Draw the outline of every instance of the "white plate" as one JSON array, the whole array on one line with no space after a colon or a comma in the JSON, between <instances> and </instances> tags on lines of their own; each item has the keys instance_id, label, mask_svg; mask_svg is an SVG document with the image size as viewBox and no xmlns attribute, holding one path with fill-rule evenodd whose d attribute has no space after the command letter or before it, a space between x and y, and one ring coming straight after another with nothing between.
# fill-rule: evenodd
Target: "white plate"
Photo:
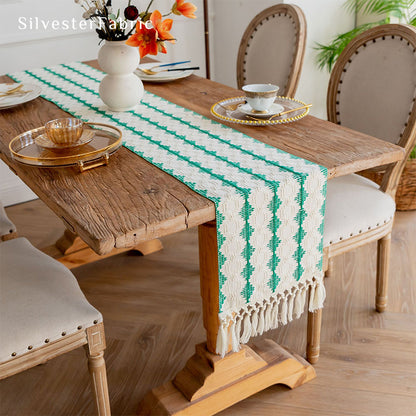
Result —
<instances>
[{"instance_id":1,"label":"white plate","mask_svg":"<svg viewBox=\"0 0 416 416\"><path fill-rule=\"evenodd\" d=\"M25 103L30 101L38 97L41 93L41 89L39 86L32 84L24 83L20 91L27 91L20 94L12 95L4 97L0 97L0 109L5 109L13 107L17 105ZM5 92L19 85L18 83L12 84L0 84L0 94Z\"/></svg>"},{"instance_id":2,"label":"white plate","mask_svg":"<svg viewBox=\"0 0 416 416\"><path fill-rule=\"evenodd\" d=\"M193 74L194 70L176 71L166 71L153 75L148 75L144 73L138 69L136 69L135 73L142 81L149 82L159 83L168 82L188 77ZM144 64L139 64L139 68L149 69L157 65L157 63L148 63Z\"/></svg>"},{"instance_id":3,"label":"white plate","mask_svg":"<svg viewBox=\"0 0 416 416\"><path fill-rule=\"evenodd\" d=\"M250 105L246 103L245 103L238 106L237 110L247 115L258 118L267 118L280 113L280 112L284 111L284 107L282 105L275 103L273 103L270 109L265 112L260 113L252 109Z\"/></svg>"}]
</instances>

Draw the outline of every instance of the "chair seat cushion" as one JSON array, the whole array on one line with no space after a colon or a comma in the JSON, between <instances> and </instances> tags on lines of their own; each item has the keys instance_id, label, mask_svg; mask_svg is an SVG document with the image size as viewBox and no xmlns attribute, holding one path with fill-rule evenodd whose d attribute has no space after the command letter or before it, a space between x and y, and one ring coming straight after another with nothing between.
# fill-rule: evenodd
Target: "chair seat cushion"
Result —
<instances>
[{"instance_id":1,"label":"chair seat cushion","mask_svg":"<svg viewBox=\"0 0 416 416\"><path fill-rule=\"evenodd\" d=\"M393 218L395 211L395 202L390 196L379 190L379 186L370 180L361 176L353 174L339 177L328 181L327 196L324 229L324 247L352 237L367 231L381 226L388 222Z\"/></svg>"},{"instance_id":2,"label":"chair seat cushion","mask_svg":"<svg viewBox=\"0 0 416 416\"><path fill-rule=\"evenodd\" d=\"M7 361L15 357L82 330L102 321L102 315L88 303L72 273L65 266L33 247L26 238L19 238L0 243L0 362Z\"/></svg>"}]
</instances>

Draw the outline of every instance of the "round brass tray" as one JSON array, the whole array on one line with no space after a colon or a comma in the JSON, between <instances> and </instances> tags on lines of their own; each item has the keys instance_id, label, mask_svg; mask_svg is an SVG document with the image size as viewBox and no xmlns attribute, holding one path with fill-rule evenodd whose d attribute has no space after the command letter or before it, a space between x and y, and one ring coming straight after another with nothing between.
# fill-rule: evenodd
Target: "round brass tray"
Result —
<instances>
[{"instance_id":1,"label":"round brass tray","mask_svg":"<svg viewBox=\"0 0 416 416\"><path fill-rule=\"evenodd\" d=\"M109 156L119 149L122 143L121 141L122 133L119 129L113 126L101 123L84 123L84 130L91 130L95 133L93 139L87 144L82 145L78 147L71 147L59 149L48 149L37 145L35 141L37 137L45 133L45 128L41 127L28 131L16 137L10 142L9 147L12 157L17 161L24 164L41 167L55 167L78 166L81 172L99 166L108 164Z\"/></svg>"},{"instance_id":2,"label":"round brass tray","mask_svg":"<svg viewBox=\"0 0 416 416\"><path fill-rule=\"evenodd\" d=\"M297 109L299 107L306 107L305 103L299 100L292 98L280 96L276 97L275 103L282 105L285 111L296 109L287 114L278 117L272 115L270 119L264 118L257 118L254 114L250 116L238 110L238 106L245 103L245 96L240 97L234 97L221 100L212 105L210 112L217 118L231 123L251 125L252 126L262 126L282 124L293 122L299 120L304 117L309 113L309 107Z\"/></svg>"}]
</instances>

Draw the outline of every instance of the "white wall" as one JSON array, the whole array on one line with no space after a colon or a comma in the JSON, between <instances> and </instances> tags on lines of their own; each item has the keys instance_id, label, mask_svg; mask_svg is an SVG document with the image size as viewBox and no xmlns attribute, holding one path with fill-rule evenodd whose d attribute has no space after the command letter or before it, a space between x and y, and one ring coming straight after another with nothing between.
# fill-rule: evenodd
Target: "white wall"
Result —
<instances>
[{"instance_id":1,"label":"white wall","mask_svg":"<svg viewBox=\"0 0 416 416\"><path fill-rule=\"evenodd\" d=\"M355 16L347 13L343 6L346 0L294 0L293 3L301 7L305 14L307 23L307 44L306 48L303 68L297 92L297 96L302 100L314 104L310 113L322 119L327 119L326 106L326 97L329 78L329 73L325 70L319 70L316 65L316 56L317 52L314 49L316 43L327 44L337 35L352 29L355 23Z\"/></svg>"},{"instance_id":2,"label":"white wall","mask_svg":"<svg viewBox=\"0 0 416 416\"><path fill-rule=\"evenodd\" d=\"M0 13L2 20L0 27L0 74L66 62L96 59L99 40L93 28L81 30L79 21L83 21L81 7L72 0L0 0ZM177 44L169 46L168 55L158 55L158 59L165 61L192 59L192 63L201 67L198 75L205 76L204 30L203 17L203 0L192 0L198 8L197 19L190 19L174 16L174 23L172 34L177 38ZM7 167L4 163L0 161L0 198L6 206L32 199L36 197ZM155 0L151 10L157 8L163 13L168 12L174 0ZM117 0L113 2L114 7L125 7L128 0ZM60 30L52 30L51 25L53 20L60 21ZM142 0L132 2L142 7L148 3ZM63 28L62 20L68 21L69 30ZM46 30L42 25L42 20L50 22ZM73 23L77 29L72 29Z\"/></svg>"},{"instance_id":3,"label":"white wall","mask_svg":"<svg viewBox=\"0 0 416 416\"><path fill-rule=\"evenodd\" d=\"M289 1L263 0L256 1L246 0L213 0L214 8L213 16L211 16L211 26L210 33L212 41L212 78L219 82L236 87L236 61L240 40L246 27L253 17L265 8L278 3L291 3L300 6L306 15L307 25L307 44L302 74L296 96L302 100L313 104L311 113L321 118L326 118L326 91L329 78L329 73L318 70L315 64L316 51L313 49L316 42L327 43L337 34L352 29L354 25L354 17L347 14L342 6L345 0L297 0ZM273 47L273 41L264 47Z\"/></svg>"}]
</instances>

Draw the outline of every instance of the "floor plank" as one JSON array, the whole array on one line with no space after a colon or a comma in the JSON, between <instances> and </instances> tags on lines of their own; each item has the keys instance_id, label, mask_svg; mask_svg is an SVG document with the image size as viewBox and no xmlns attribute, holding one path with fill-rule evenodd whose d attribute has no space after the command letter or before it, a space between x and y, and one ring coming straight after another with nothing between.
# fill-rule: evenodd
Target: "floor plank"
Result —
<instances>
[{"instance_id":1,"label":"floor plank","mask_svg":"<svg viewBox=\"0 0 416 416\"><path fill-rule=\"evenodd\" d=\"M381 314L374 312L376 245L372 244L336 258L334 276L326 280L327 296L323 317L321 358L316 367L318 378L292 391L282 386L274 386L220 413L224 416L252 416L275 415L298 416L355 416L412 415L416 406L416 259L416 211L397 214L393 235L388 312ZM75 269L74 273L89 301L104 314L107 342L106 358L113 415L135 415L139 402L148 390L171 379L193 353L195 344L204 340L199 289L197 235L194 229L163 239L165 250L145 257L123 254ZM93 410L84 350L78 349L47 363L0 382L0 415L15 416L89 415ZM28 238L38 247L49 246L59 237L64 228L60 220L39 200L7 208L8 214L18 227L19 234ZM306 320L304 316L281 329L269 332L267 336L303 355L306 345Z\"/></svg>"}]
</instances>

